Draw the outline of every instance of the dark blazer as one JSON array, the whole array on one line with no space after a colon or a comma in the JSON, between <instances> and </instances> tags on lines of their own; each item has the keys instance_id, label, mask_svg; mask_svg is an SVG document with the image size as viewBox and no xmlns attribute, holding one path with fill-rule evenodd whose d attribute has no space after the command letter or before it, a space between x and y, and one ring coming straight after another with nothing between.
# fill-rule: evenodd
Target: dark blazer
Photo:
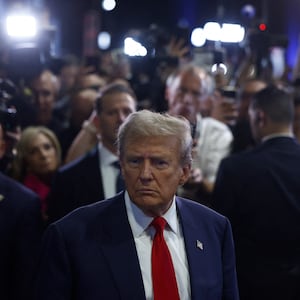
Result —
<instances>
[{"instance_id":1,"label":"dark blazer","mask_svg":"<svg viewBox=\"0 0 300 300\"><path fill-rule=\"evenodd\" d=\"M232 225L236 250L238 276L241 292L241 299L300 299L300 290L299 286L300 278L300 146L295 139L287 137L278 137L266 141L250 151L224 159L221 163L216 180L212 207L229 218ZM294 298L288 296L288 291L298 296ZM264 288L267 294L263 294ZM244 297L244 291L248 295ZM284 295L280 294L283 289ZM296 287L294 281L298 282Z\"/></svg>"},{"instance_id":2,"label":"dark blazer","mask_svg":"<svg viewBox=\"0 0 300 300\"><path fill-rule=\"evenodd\" d=\"M48 209L49 223L53 222L64 216L73 210L81 206L93 203L104 198L104 193L100 168L98 147L95 147L94 149L78 159L60 168L55 176L51 189L48 202Z\"/></svg>"},{"instance_id":3,"label":"dark blazer","mask_svg":"<svg viewBox=\"0 0 300 300\"><path fill-rule=\"evenodd\" d=\"M85 299L93 300L104 299L116 299L140 300L145 299L145 295L140 267L134 240L127 216L123 192L112 198L77 210L49 226L45 237L38 275L36 300L54 299L58 300ZM192 299L219 300L223 299L232 300L238 299L237 291L234 254L230 223L226 218L199 204L182 198L176 197L177 208L182 226L185 242L190 274ZM197 240L201 241L204 249L197 248Z\"/></svg>"},{"instance_id":4,"label":"dark blazer","mask_svg":"<svg viewBox=\"0 0 300 300\"><path fill-rule=\"evenodd\" d=\"M41 238L43 226L41 216L40 201L36 194L10 178L0 173L0 299L5 300L15 300L19 299L32 300L32 281L35 269Z\"/></svg>"}]
</instances>

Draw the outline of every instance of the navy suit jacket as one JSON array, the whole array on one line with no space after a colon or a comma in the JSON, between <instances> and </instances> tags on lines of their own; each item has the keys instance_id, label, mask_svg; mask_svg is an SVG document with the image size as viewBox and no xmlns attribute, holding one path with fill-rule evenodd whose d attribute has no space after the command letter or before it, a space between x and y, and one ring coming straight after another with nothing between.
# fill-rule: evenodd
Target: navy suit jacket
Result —
<instances>
[{"instance_id":1,"label":"navy suit jacket","mask_svg":"<svg viewBox=\"0 0 300 300\"><path fill-rule=\"evenodd\" d=\"M258 285L263 283L273 285L272 291L277 286L284 287L284 277L288 283L296 279L300 281L300 146L295 139L287 137L277 137L264 142L252 150L226 158L221 163L216 180L212 207L230 219L233 230L236 252L239 282L246 279ZM261 299L257 296L262 292L258 288L256 296L252 299ZM274 299L269 293L269 299ZM286 295L284 299L290 299Z\"/></svg>"},{"instance_id":2,"label":"navy suit jacket","mask_svg":"<svg viewBox=\"0 0 300 300\"><path fill-rule=\"evenodd\" d=\"M32 287L34 273L42 234L43 226L41 215L40 201L37 195L22 185L0 173L0 299L7 300L15 300L19 299L32 300Z\"/></svg>"},{"instance_id":3,"label":"navy suit jacket","mask_svg":"<svg viewBox=\"0 0 300 300\"><path fill-rule=\"evenodd\" d=\"M81 206L93 203L102 199L104 199L104 193L100 169L99 154L98 147L95 147L85 155L59 169L54 178L51 189L48 202L48 209L49 223L53 222L64 216L73 210Z\"/></svg>"},{"instance_id":4,"label":"navy suit jacket","mask_svg":"<svg viewBox=\"0 0 300 300\"><path fill-rule=\"evenodd\" d=\"M140 300L145 299L145 295L141 272L133 235L128 221L123 192L112 198L92 205L77 209L67 216L49 226L46 233L39 267L36 296L36 300L54 299L58 300L85 299L93 300L106 299L117 299ZM192 299L219 300L223 299L232 300L238 299L231 227L228 219L197 203L177 197L176 200L179 217L182 225L185 242L189 268ZM197 239L203 243L203 250L197 248Z\"/></svg>"}]
</instances>

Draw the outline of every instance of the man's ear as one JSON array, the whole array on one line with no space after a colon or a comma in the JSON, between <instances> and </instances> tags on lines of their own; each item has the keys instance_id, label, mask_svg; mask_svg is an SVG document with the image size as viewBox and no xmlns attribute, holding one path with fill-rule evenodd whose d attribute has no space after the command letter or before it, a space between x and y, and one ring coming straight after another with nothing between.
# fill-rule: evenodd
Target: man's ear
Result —
<instances>
[{"instance_id":1,"label":"man's ear","mask_svg":"<svg viewBox=\"0 0 300 300\"><path fill-rule=\"evenodd\" d=\"M191 164L187 164L185 165L184 165L182 169L182 173L180 178L179 183L181 185L185 184L189 177L191 169Z\"/></svg>"},{"instance_id":2,"label":"man's ear","mask_svg":"<svg viewBox=\"0 0 300 300\"><path fill-rule=\"evenodd\" d=\"M98 117L97 113L93 118L92 123L98 130L101 130L100 125L99 115Z\"/></svg>"}]
</instances>

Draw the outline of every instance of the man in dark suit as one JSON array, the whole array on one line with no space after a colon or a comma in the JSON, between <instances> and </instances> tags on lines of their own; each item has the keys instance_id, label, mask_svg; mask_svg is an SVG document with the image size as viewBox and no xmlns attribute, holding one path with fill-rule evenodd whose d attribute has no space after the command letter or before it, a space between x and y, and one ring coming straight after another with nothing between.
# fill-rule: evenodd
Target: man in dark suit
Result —
<instances>
[{"instance_id":1,"label":"man in dark suit","mask_svg":"<svg viewBox=\"0 0 300 300\"><path fill-rule=\"evenodd\" d=\"M234 300L238 299L233 244L230 223L225 217L198 203L175 196L178 186L185 183L190 174L192 140L189 122L184 119L156 113L144 110L130 115L119 129L118 146L122 171L126 185L125 191L107 200L77 209L67 216L49 226L45 238L38 274L36 300L95 299L177 299ZM160 267L152 249L158 246L156 238L159 230L154 226L158 220L166 223L160 242L164 243L170 259L168 268L157 275L157 271ZM164 289L168 296L159 298ZM164 255L162 265L168 256ZM171 275L174 281L171 287ZM161 252L156 248L156 254ZM172 297L169 293L177 294Z\"/></svg>"},{"instance_id":2,"label":"man in dark suit","mask_svg":"<svg viewBox=\"0 0 300 300\"><path fill-rule=\"evenodd\" d=\"M21 299L28 300L32 300L32 289L33 279L40 243L42 232L42 223L40 202L36 194L0 172L0 299L7 300L16 300ZM4 133L0 123L0 158L4 156L5 146Z\"/></svg>"},{"instance_id":3,"label":"man in dark suit","mask_svg":"<svg viewBox=\"0 0 300 300\"><path fill-rule=\"evenodd\" d=\"M268 86L254 96L250 104L249 113L251 128L254 137L260 144L247 152L235 155L223 160L220 166L213 197L213 208L229 218L232 225L236 250L238 279L241 300L280 299L291 300L300 298L300 146L292 135L293 110L293 104L291 96L286 92L273 86Z\"/></svg>"},{"instance_id":4,"label":"man in dark suit","mask_svg":"<svg viewBox=\"0 0 300 300\"><path fill-rule=\"evenodd\" d=\"M119 170L112 164L118 160L116 142L118 128L124 121L129 114L135 111L136 103L136 99L132 90L122 84L113 84L106 87L96 101L97 119L96 123L101 135L101 141L98 145L85 155L71 162L60 169L56 175L52 187L49 202L48 214L50 223L62 217L71 211L83 205L90 204L102 199L115 195L117 191L115 183L117 179ZM96 134L88 130L86 134Z\"/></svg>"}]
</instances>

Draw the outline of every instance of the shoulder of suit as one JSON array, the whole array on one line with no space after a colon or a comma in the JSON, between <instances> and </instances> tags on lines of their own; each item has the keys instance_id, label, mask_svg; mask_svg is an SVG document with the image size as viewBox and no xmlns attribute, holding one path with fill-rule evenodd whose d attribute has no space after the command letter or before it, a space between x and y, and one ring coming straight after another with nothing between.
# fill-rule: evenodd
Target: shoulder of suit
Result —
<instances>
[{"instance_id":1,"label":"shoulder of suit","mask_svg":"<svg viewBox=\"0 0 300 300\"><path fill-rule=\"evenodd\" d=\"M87 224L91 222L96 219L101 220L100 216L106 216L108 211L108 210L112 209L112 211L115 211L114 207L116 204L119 205L121 201L121 194L117 194L117 195L111 198L103 200L99 199L99 201L95 202L94 203L82 206L72 211L62 218L55 223L62 224L79 224L83 222ZM116 211L116 214L118 214L118 211Z\"/></svg>"},{"instance_id":2,"label":"shoulder of suit","mask_svg":"<svg viewBox=\"0 0 300 300\"><path fill-rule=\"evenodd\" d=\"M6 195L2 194L6 193L13 197L17 199L20 199L20 203L21 202L25 199L31 200L38 201L38 196L31 190L19 182L1 173L0 174L0 178L1 182L0 187L2 184L3 188L2 187L0 193L4 199Z\"/></svg>"},{"instance_id":3,"label":"shoulder of suit","mask_svg":"<svg viewBox=\"0 0 300 300\"><path fill-rule=\"evenodd\" d=\"M225 216L210 208L194 201L188 200L189 199L178 198L178 206L179 214L183 216L182 223L189 223L194 225L192 226L202 226L205 224L209 226L214 226L218 224L223 227L228 221Z\"/></svg>"},{"instance_id":4,"label":"shoulder of suit","mask_svg":"<svg viewBox=\"0 0 300 300\"><path fill-rule=\"evenodd\" d=\"M98 159L99 155L99 152L97 148L93 148L92 150L76 159L75 160L68 163L59 168L59 173L64 173L68 171L71 171L77 168L81 168L81 166L86 164L86 162L91 160Z\"/></svg>"},{"instance_id":5,"label":"shoulder of suit","mask_svg":"<svg viewBox=\"0 0 300 300\"><path fill-rule=\"evenodd\" d=\"M257 161L257 157L261 157L261 146L257 146L252 149L245 150L238 153L234 153L222 159L221 165L223 168L225 164L228 168L230 166L236 168L241 169L245 167L245 165L251 165L256 166L256 163L253 163L253 160Z\"/></svg>"},{"instance_id":6,"label":"shoulder of suit","mask_svg":"<svg viewBox=\"0 0 300 300\"><path fill-rule=\"evenodd\" d=\"M180 209L190 209L192 213L202 213L200 212L216 215L220 215L210 208L204 205L189 199L176 196L177 207Z\"/></svg>"}]
</instances>

